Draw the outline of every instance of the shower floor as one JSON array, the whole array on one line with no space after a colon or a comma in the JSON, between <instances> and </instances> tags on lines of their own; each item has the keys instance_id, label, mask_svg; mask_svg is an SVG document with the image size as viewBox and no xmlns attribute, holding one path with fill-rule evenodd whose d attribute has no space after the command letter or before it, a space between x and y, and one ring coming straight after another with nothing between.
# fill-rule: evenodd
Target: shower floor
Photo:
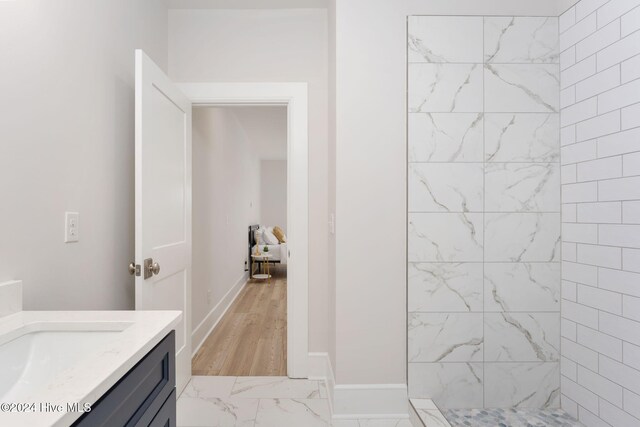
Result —
<instances>
[{"instance_id":1,"label":"shower floor","mask_svg":"<svg viewBox=\"0 0 640 427\"><path fill-rule=\"evenodd\" d=\"M577 427L583 425L561 409L545 410L521 409L457 409L442 411L445 417L452 427L467 427L471 426L476 427Z\"/></svg>"}]
</instances>

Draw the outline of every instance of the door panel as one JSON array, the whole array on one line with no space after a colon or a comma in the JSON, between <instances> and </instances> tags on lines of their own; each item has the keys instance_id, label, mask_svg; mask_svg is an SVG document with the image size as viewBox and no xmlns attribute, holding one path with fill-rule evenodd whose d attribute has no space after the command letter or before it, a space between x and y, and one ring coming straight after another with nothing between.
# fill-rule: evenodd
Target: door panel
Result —
<instances>
[{"instance_id":1,"label":"door panel","mask_svg":"<svg viewBox=\"0 0 640 427\"><path fill-rule=\"evenodd\" d=\"M141 51L136 50L136 160L135 243L136 263L144 266L144 260L151 258L159 265L159 271L145 279L144 271L136 279L135 304L136 310L179 310L183 312L182 320L176 328L176 385L179 394L190 378L191 372L191 142L191 104L152 60Z\"/></svg>"}]
</instances>

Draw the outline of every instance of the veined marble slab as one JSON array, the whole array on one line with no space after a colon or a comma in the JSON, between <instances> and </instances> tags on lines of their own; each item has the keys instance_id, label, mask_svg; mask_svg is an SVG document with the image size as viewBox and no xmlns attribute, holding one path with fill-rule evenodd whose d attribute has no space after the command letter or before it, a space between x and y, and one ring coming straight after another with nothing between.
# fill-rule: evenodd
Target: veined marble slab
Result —
<instances>
[{"instance_id":1,"label":"veined marble slab","mask_svg":"<svg viewBox=\"0 0 640 427\"><path fill-rule=\"evenodd\" d=\"M231 392L231 397L256 398L282 398L309 399L317 397L319 393L318 382L299 379L293 379L286 377L277 377L238 377Z\"/></svg>"},{"instance_id":2,"label":"veined marble slab","mask_svg":"<svg viewBox=\"0 0 640 427\"><path fill-rule=\"evenodd\" d=\"M185 390L177 402L177 425L181 426L198 427L223 426L236 427L253 427L260 399L252 399L221 397L207 397L199 395L193 395L189 392Z\"/></svg>"},{"instance_id":3,"label":"veined marble slab","mask_svg":"<svg viewBox=\"0 0 640 427\"><path fill-rule=\"evenodd\" d=\"M512 262L525 262L530 261L543 262L560 261L560 213L485 213L485 249L484 253L485 261Z\"/></svg>"},{"instance_id":4,"label":"veined marble slab","mask_svg":"<svg viewBox=\"0 0 640 427\"><path fill-rule=\"evenodd\" d=\"M408 100L409 104L409 112L482 112L483 71L481 64L428 64L409 64L408 74L409 88Z\"/></svg>"},{"instance_id":5,"label":"veined marble slab","mask_svg":"<svg viewBox=\"0 0 640 427\"><path fill-rule=\"evenodd\" d=\"M437 164L431 163L413 163L409 165L408 194L408 202L409 212L481 212L483 208L483 183L484 165L480 163Z\"/></svg>"},{"instance_id":6,"label":"veined marble slab","mask_svg":"<svg viewBox=\"0 0 640 427\"><path fill-rule=\"evenodd\" d=\"M484 333L485 341L484 362L546 362L559 361L560 337L560 313L519 313L504 312L500 313L484 313Z\"/></svg>"},{"instance_id":7,"label":"veined marble slab","mask_svg":"<svg viewBox=\"0 0 640 427\"><path fill-rule=\"evenodd\" d=\"M484 76L485 88L484 103L486 112L559 112L559 66L554 64L484 64ZM425 88L417 93L426 93ZM419 104L416 98L416 104Z\"/></svg>"},{"instance_id":8,"label":"veined marble slab","mask_svg":"<svg viewBox=\"0 0 640 427\"><path fill-rule=\"evenodd\" d=\"M560 212L560 165L556 163L487 163L485 171L485 210L492 212Z\"/></svg>"},{"instance_id":9,"label":"veined marble slab","mask_svg":"<svg viewBox=\"0 0 640 427\"><path fill-rule=\"evenodd\" d=\"M481 17L433 16L411 16L408 20L408 58L410 63L419 62L445 62L479 63L483 61L482 52L483 22Z\"/></svg>"},{"instance_id":10,"label":"veined marble slab","mask_svg":"<svg viewBox=\"0 0 640 427\"><path fill-rule=\"evenodd\" d=\"M542 311L560 311L560 284L561 276L560 263L486 263L484 267L484 312L517 311L531 312Z\"/></svg>"},{"instance_id":11,"label":"veined marble slab","mask_svg":"<svg viewBox=\"0 0 640 427\"><path fill-rule=\"evenodd\" d=\"M482 296L483 290L483 263L408 263L408 312L427 312L431 311L450 312L482 312L483 304Z\"/></svg>"},{"instance_id":12,"label":"veined marble slab","mask_svg":"<svg viewBox=\"0 0 640 427\"><path fill-rule=\"evenodd\" d=\"M548 363L485 363L485 407L492 407L539 408L558 408L560 403L560 375L558 362Z\"/></svg>"},{"instance_id":13,"label":"veined marble slab","mask_svg":"<svg viewBox=\"0 0 640 427\"><path fill-rule=\"evenodd\" d=\"M419 398L431 398L441 409L460 408L478 408L483 407L483 363L408 363L408 374L409 396Z\"/></svg>"},{"instance_id":14,"label":"veined marble slab","mask_svg":"<svg viewBox=\"0 0 640 427\"><path fill-rule=\"evenodd\" d=\"M409 213L408 240L408 262L437 262L483 261L483 213Z\"/></svg>"},{"instance_id":15,"label":"veined marble slab","mask_svg":"<svg viewBox=\"0 0 640 427\"><path fill-rule=\"evenodd\" d=\"M495 63L559 63L559 51L558 18L554 17L484 17L484 62Z\"/></svg>"},{"instance_id":16,"label":"veined marble slab","mask_svg":"<svg viewBox=\"0 0 640 427\"><path fill-rule=\"evenodd\" d=\"M492 113L484 115L485 141L485 161L492 162L559 162L560 155L559 118L559 113Z\"/></svg>"},{"instance_id":17,"label":"veined marble slab","mask_svg":"<svg viewBox=\"0 0 640 427\"><path fill-rule=\"evenodd\" d=\"M483 113L409 113L408 118L408 150L409 162L483 162Z\"/></svg>"},{"instance_id":18,"label":"veined marble slab","mask_svg":"<svg viewBox=\"0 0 640 427\"><path fill-rule=\"evenodd\" d=\"M481 313L409 313L408 344L408 362L465 362L482 361L483 353L483 329Z\"/></svg>"},{"instance_id":19,"label":"veined marble slab","mask_svg":"<svg viewBox=\"0 0 640 427\"><path fill-rule=\"evenodd\" d=\"M291 426L320 427L327 427L331 426L331 416L328 405L324 399L261 399L259 405L257 415L255 421L255 427Z\"/></svg>"}]
</instances>

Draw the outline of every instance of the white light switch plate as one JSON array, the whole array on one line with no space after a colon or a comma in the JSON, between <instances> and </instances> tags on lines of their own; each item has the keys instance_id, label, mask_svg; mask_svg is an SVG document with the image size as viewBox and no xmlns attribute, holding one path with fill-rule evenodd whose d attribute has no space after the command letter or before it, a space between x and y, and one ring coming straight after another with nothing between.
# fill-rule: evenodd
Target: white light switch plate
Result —
<instances>
[{"instance_id":1,"label":"white light switch plate","mask_svg":"<svg viewBox=\"0 0 640 427\"><path fill-rule=\"evenodd\" d=\"M79 212L65 212L65 243L75 242L79 241Z\"/></svg>"}]
</instances>

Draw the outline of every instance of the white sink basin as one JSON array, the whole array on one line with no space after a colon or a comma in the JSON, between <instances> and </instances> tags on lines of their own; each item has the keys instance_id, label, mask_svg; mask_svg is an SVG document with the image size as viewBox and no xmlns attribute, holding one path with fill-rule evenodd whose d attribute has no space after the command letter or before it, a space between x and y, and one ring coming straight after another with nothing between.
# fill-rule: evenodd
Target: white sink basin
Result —
<instances>
[{"instance_id":1,"label":"white sink basin","mask_svg":"<svg viewBox=\"0 0 640 427\"><path fill-rule=\"evenodd\" d=\"M82 323L70 322L43 322L29 324L0 337L0 402L17 402L50 384L57 375L73 367L80 361L105 349L112 340L133 323L127 322L86 322Z\"/></svg>"}]
</instances>

